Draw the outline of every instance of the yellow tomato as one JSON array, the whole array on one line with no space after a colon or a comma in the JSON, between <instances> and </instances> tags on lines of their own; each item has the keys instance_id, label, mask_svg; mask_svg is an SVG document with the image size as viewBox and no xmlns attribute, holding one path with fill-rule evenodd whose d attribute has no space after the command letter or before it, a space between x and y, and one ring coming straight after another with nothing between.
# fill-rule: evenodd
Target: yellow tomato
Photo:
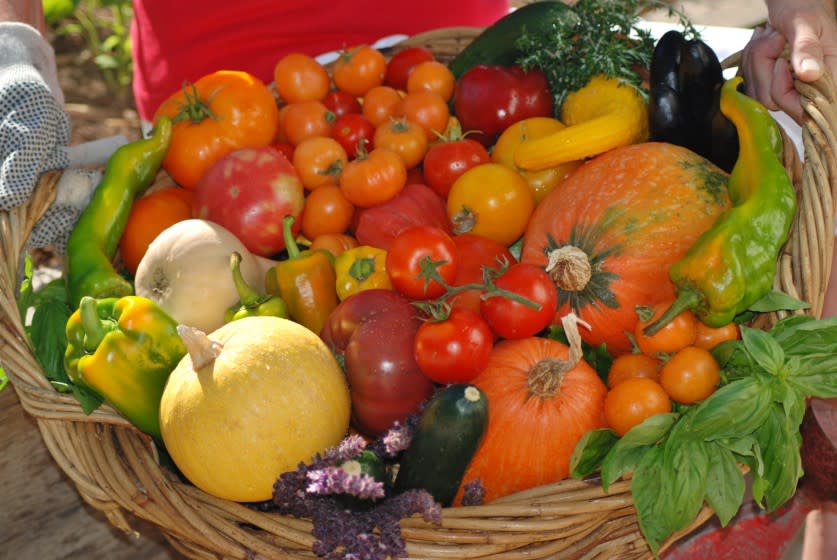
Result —
<instances>
[{"instance_id":1,"label":"yellow tomato","mask_svg":"<svg viewBox=\"0 0 837 560\"><path fill-rule=\"evenodd\" d=\"M525 179L513 169L497 163L485 163L471 168L459 177L453 184L447 198L447 212L454 226L455 233L459 234L468 232L486 237L508 246L515 242L523 233L535 206L535 201L533 193Z\"/></svg>"},{"instance_id":2,"label":"yellow tomato","mask_svg":"<svg viewBox=\"0 0 837 560\"><path fill-rule=\"evenodd\" d=\"M534 171L523 170L517 167L514 162L514 155L519 145L525 140L544 137L566 127L558 119L547 117L534 117L519 121L505 129L498 139L492 152L492 161L514 169L526 180L533 192L536 202L540 202L546 194L561 182L580 165L581 161L570 162L546 169Z\"/></svg>"}]
</instances>

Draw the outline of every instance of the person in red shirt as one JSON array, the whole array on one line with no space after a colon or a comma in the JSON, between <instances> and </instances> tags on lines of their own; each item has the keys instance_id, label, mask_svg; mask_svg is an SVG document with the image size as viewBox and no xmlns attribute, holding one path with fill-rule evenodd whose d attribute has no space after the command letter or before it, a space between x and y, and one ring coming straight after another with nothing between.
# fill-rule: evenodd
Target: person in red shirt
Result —
<instances>
[{"instance_id":1,"label":"person in red shirt","mask_svg":"<svg viewBox=\"0 0 837 560\"><path fill-rule=\"evenodd\" d=\"M303 0L299 1L255 0L232 2L228 0L175 1L135 0L131 32L135 68L133 86L137 109L143 120L149 120L162 101L179 89L184 81L194 81L215 70L223 69L247 71L266 82L272 81L273 68L281 57L292 52L301 52L312 56L362 44L372 44L383 37L398 34L411 35L437 28L464 26L485 27L509 12L509 0L354 0L350 2L336 2L329 0Z\"/></svg>"}]
</instances>

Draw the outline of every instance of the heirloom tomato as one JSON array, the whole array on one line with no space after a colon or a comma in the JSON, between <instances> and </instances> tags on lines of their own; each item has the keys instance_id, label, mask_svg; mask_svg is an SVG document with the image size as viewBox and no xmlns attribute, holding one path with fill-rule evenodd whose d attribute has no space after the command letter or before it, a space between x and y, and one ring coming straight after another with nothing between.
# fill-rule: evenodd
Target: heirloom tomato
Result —
<instances>
[{"instance_id":1,"label":"heirloom tomato","mask_svg":"<svg viewBox=\"0 0 837 560\"><path fill-rule=\"evenodd\" d=\"M360 150L367 152L375 148L373 141L375 131L375 127L366 117L361 114L350 113L336 118L333 124L331 137L338 141L346 152L349 159L355 159Z\"/></svg>"},{"instance_id":2,"label":"heirloom tomato","mask_svg":"<svg viewBox=\"0 0 837 560\"><path fill-rule=\"evenodd\" d=\"M285 216L299 217L304 205L304 188L293 166L281 152L269 146L259 148L247 148L236 150L219 159L203 176L195 189L193 207L194 216L217 223L230 231L253 253L267 257L279 252L286 246L281 225ZM294 234L298 231L298 219L294 223Z\"/></svg>"},{"instance_id":3,"label":"heirloom tomato","mask_svg":"<svg viewBox=\"0 0 837 560\"><path fill-rule=\"evenodd\" d=\"M515 242L524 232L535 206L534 194L525 179L514 170L497 163L488 163L475 166L465 172L453 183L447 198L447 207L448 215L454 226L454 233L473 233L487 237L508 246Z\"/></svg>"},{"instance_id":4,"label":"heirloom tomato","mask_svg":"<svg viewBox=\"0 0 837 560\"><path fill-rule=\"evenodd\" d=\"M354 205L360 207L370 207L386 202L401 192L406 183L406 168L400 156L391 150L376 148L366 154L348 162L341 175L339 183L345 197Z\"/></svg>"},{"instance_id":5,"label":"heirloom tomato","mask_svg":"<svg viewBox=\"0 0 837 560\"><path fill-rule=\"evenodd\" d=\"M305 188L311 190L319 188L325 185L336 185L343 168L347 162L348 156L340 143L331 137L316 136L305 139L297 145L293 152L293 164Z\"/></svg>"},{"instance_id":6,"label":"heirloom tomato","mask_svg":"<svg viewBox=\"0 0 837 560\"><path fill-rule=\"evenodd\" d=\"M557 290L549 274L541 267L524 263L515 263L494 280L494 285L529 301L522 302L503 295L493 295L481 301L481 313L495 333L502 338L513 339L533 336L551 324L556 312L558 300Z\"/></svg>"},{"instance_id":7,"label":"heirloom tomato","mask_svg":"<svg viewBox=\"0 0 837 560\"><path fill-rule=\"evenodd\" d=\"M369 289L353 294L340 303L330 314L321 333L321 338L338 357L342 357L352 399L352 422L355 428L367 436L379 435L391 427L395 421L403 422L409 414L417 412L420 404L432 394L434 387L433 382L421 372L414 355L414 340L420 324L416 310L405 297L390 289Z\"/></svg>"},{"instance_id":8,"label":"heirloom tomato","mask_svg":"<svg viewBox=\"0 0 837 560\"><path fill-rule=\"evenodd\" d=\"M467 309L453 309L448 317L440 320L426 320L419 328L415 338L415 352L416 360L423 373L435 382L443 384L456 383L466 383L478 375L486 366L494 344L494 334L486 322L479 314Z\"/></svg>"},{"instance_id":9,"label":"heirloom tomato","mask_svg":"<svg viewBox=\"0 0 837 560\"><path fill-rule=\"evenodd\" d=\"M338 89L359 97L363 96L372 88L383 84L386 70L386 59L380 51L368 45L362 45L341 52L338 58L334 63L332 69L334 84Z\"/></svg>"},{"instance_id":10,"label":"heirloom tomato","mask_svg":"<svg viewBox=\"0 0 837 560\"><path fill-rule=\"evenodd\" d=\"M313 251L322 249L330 253L335 257L344 252L359 245L356 239L350 235L343 233L338 233L334 234L323 234L318 236L313 239L309 249Z\"/></svg>"},{"instance_id":11,"label":"heirloom tomato","mask_svg":"<svg viewBox=\"0 0 837 560\"><path fill-rule=\"evenodd\" d=\"M185 188L194 189L201 177L212 164L221 157L237 148L265 146L273 142L278 130L279 112L272 93L262 81L246 72L234 71L217 71L201 78L193 84L185 84L182 90L170 96L156 111L154 119L164 115L169 117L173 123L172 138L163 163L164 168L176 183Z\"/></svg>"},{"instance_id":12,"label":"heirloom tomato","mask_svg":"<svg viewBox=\"0 0 837 560\"><path fill-rule=\"evenodd\" d=\"M409 74L420 63L434 60L434 55L429 49L422 47L410 47L396 53L392 57L387 65L385 76L385 84L398 90L406 91Z\"/></svg>"},{"instance_id":13,"label":"heirloom tomato","mask_svg":"<svg viewBox=\"0 0 837 560\"><path fill-rule=\"evenodd\" d=\"M386 267L395 289L402 294L412 299L433 299L443 294L446 288L435 279L428 279L421 275L424 268L432 266L444 282L449 285L455 279L458 264L456 246L451 237L442 229L430 226L415 226L401 232L393 241L388 249Z\"/></svg>"}]
</instances>

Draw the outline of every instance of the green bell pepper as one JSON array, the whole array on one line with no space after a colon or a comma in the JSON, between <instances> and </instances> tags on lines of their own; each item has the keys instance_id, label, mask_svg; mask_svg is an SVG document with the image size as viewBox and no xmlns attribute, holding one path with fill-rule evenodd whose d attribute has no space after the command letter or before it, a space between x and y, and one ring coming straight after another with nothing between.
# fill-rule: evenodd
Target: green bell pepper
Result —
<instances>
[{"instance_id":1,"label":"green bell pepper","mask_svg":"<svg viewBox=\"0 0 837 560\"><path fill-rule=\"evenodd\" d=\"M159 413L160 401L168 376L186 353L186 348L176 330L177 323L151 300L138 296L97 299L87 296L82 298L79 308L69 318L66 327L68 343L64 360L67 374L74 383L88 388L96 393L140 430L156 438L160 439Z\"/></svg>"}]
</instances>

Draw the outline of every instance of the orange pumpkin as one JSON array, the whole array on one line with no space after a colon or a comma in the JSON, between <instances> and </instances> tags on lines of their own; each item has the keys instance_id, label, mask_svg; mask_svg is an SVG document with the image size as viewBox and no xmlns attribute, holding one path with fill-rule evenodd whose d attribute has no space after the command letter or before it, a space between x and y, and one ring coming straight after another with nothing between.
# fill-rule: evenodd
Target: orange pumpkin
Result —
<instances>
[{"instance_id":1,"label":"orange pumpkin","mask_svg":"<svg viewBox=\"0 0 837 560\"><path fill-rule=\"evenodd\" d=\"M540 337L530 338L500 341L493 350L486 368L471 382L485 393L489 409L489 421L481 444L463 476L463 485L480 478L485 491L484 501L488 502L514 492L558 481L568 476L570 457L579 439L588 431L604 427L604 401L607 389L594 370L567 346L557 341ZM461 503L463 490L461 486L455 503Z\"/></svg>"},{"instance_id":2,"label":"orange pumpkin","mask_svg":"<svg viewBox=\"0 0 837 560\"><path fill-rule=\"evenodd\" d=\"M612 354L628 353L632 345L625 333L632 332L637 320L636 305L649 306L676 295L668 274L669 269L730 204L726 187L729 175L706 159L684 148L669 144L648 142L615 149L589 160L545 197L533 213L525 233L520 261L545 266L555 281L559 294L559 304L555 320L571 311L592 326L591 330L581 332L583 340L594 345L605 343Z\"/></svg>"}]
</instances>

